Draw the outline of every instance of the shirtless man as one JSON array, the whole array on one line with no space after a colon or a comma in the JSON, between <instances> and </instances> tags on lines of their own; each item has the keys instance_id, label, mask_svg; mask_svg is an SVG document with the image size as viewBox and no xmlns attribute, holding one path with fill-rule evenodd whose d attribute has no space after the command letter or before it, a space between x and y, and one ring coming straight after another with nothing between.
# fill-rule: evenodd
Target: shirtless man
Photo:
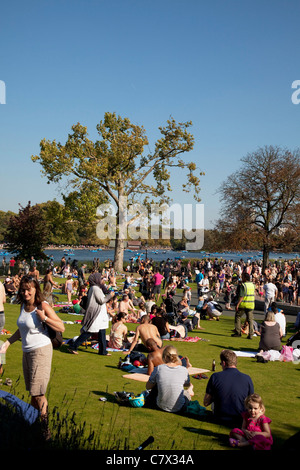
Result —
<instances>
[{"instance_id":1,"label":"shirtless man","mask_svg":"<svg viewBox=\"0 0 300 470\"><path fill-rule=\"evenodd\" d=\"M158 347L156 341L151 338L150 338L146 341L145 345L150 352L147 357L147 368L148 366L147 374L150 376L156 366L157 366L164 363L162 357L163 352L166 347L160 348ZM181 360L181 365L182 365L188 368L192 366L191 365L188 358L187 357L183 358L180 356Z\"/></svg>"},{"instance_id":2,"label":"shirtless man","mask_svg":"<svg viewBox=\"0 0 300 470\"><path fill-rule=\"evenodd\" d=\"M131 353L137 344L139 339L140 339L147 350L150 350L146 346L146 341L151 338L157 344L158 348L162 347L163 342L160 337L158 330L156 326L150 323L150 319L149 315L144 315L141 319L141 323L137 326L135 336L132 342L129 350L127 354Z\"/></svg>"}]
</instances>

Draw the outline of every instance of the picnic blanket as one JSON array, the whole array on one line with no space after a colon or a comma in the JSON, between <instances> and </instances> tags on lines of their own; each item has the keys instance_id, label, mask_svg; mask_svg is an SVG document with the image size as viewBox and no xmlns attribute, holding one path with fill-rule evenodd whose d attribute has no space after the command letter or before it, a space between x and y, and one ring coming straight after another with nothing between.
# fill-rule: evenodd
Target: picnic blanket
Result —
<instances>
[{"instance_id":1,"label":"picnic blanket","mask_svg":"<svg viewBox=\"0 0 300 470\"><path fill-rule=\"evenodd\" d=\"M233 352L237 355L235 356L242 357L255 357L257 354L257 352L253 351L235 351Z\"/></svg>"},{"instance_id":2,"label":"picnic blanket","mask_svg":"<svg viewBox=\"0 0 300 470\"><path fill-rule=\"evenodd\" d=\"M149 378L149 376L147 373L147 368L143 368L144 372L139 371L139 372L132 371L131 373L123 375L122 377L126 379L129 379L138 381L143 382L147 382ZM209 370L200 368L192 367L191 366L188 370L189 375L191 375L201 373L209 372Z\"/></svg>"},{"instance_id":3,"label":"picnic blanket","mask_svg":"<svg viewBox=\"0 0 300 470\"><path fill-rule=\"evenodd\" d=\"M189 337L189 336L185 338L173 338L170 340L174 341L187 342L191 342L195 343L193 342L203 341L207 341L209 340L205 339L195 336L196 337Z\"/></svg>"},{"instance_id":4,"label":"picnic blanket","mask_svg":"<svg viewBox=\"0 0 300 470\"><path fill-rule=\"evenodd\" d=\"M31 405L25 402L11 393L0 390L0 398L4 399L9 404L14 406L19 415L23 417L23 419L29 423L29 424L33 424L38 418L39 414L38 410Z\"/></svg>"}]
</instances>

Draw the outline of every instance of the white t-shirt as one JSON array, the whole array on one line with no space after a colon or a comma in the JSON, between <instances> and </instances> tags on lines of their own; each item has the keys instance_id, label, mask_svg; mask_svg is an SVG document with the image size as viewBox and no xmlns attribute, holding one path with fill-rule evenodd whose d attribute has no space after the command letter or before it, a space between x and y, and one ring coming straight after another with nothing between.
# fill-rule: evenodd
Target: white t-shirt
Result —
<instances>
[{"instance_id":1,"label":"white t-shirt","mask_svg":"<svg viewBox=\"0 0 300 470\"><path fill-rule=\"evenodd\" d=\"M212 301L211 301L207 303L207 308L210 313L215 316L221 316L222 312L221 312L214 307L218 304L216 302Z\"/></svg>"},{"instance_id":2,"label":"white t-shirt","mask_svg":"<svg viewBox=\"0 0 300 470\"><path fill-rule=\"evenodd\" d=\"M277 290L277 288L275 284L271 283L268 283L264 285L264 289L266 298L275 298Z\"/></svg>"}]
</instances>

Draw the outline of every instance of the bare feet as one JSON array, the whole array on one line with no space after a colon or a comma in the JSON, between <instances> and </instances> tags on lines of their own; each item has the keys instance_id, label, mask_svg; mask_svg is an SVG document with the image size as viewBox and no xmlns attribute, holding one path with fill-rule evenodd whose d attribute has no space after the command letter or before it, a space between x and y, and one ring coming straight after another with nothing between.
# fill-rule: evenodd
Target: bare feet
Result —
<instances>
[{"instance_id":1,"label":"bare feet","mask_svg":"<svg viewBox=\"0 0 300 470\"><path fill-rule=\"evenodd\" d=\"M188 392L191 397L194 396L193 386L191 383L190 385L187 389Z\"/></svg>"},{"instance_id":2,"label":"bare feet","mask_svg":"<svg viewBox=\"0 0 300 470\"><path fill-rule=\"evenodd\" d=\"M184 358L186 361L186 367L188 368L193 366L191 364L188 357L184 357Z\"/></svg>"},{"instance_id":3,"label":"bare feet","mask_svg":"<svg viewBox=\"0 0 300 470\"><path fill-rule=\"evenodd\" d=\"M68 352L75 355L78 355L78 352L74 350L73 350L70 348L68 348Z\"/></svg>"}]
</instances>

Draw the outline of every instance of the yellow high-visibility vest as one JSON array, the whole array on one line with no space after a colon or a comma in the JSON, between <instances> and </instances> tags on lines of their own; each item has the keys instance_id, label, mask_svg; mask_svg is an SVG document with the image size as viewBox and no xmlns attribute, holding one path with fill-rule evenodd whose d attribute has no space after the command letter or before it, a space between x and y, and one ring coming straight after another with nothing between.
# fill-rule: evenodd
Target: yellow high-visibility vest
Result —
<instances>
[{"instance_id":1,"label":"yellow high-visibility vest","mask_svg":"<svg viewBox=\"0 0 300 470\"><path fill-rule=\"evenodd\" d=\"M246 309L253 310L255 307L255 287L253 283L249 282L246 282L241 285L243 286L246 293L242 301L239 306L240 309Z\"/></svg>"}]
</instances>

